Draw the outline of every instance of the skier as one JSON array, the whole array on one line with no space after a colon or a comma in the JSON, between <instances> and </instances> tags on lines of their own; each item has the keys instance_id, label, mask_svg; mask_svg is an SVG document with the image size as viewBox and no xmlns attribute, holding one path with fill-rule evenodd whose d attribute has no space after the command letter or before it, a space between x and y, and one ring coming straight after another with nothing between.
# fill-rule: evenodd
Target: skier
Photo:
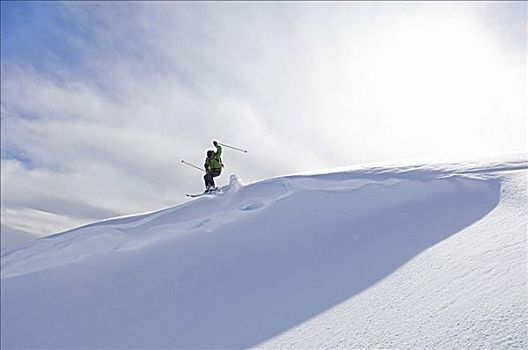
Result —
<instances>
[{"instance_id":1,"label":"skier","mask_svg":"<svg viewBox=\"0 0 528 350\"><path fill-rule=\"evenodd\" d=\"M215 183L213 178L219 176L221 172L223 166L221 158L222 152L222 147L216 142L218 141L213 141L213 144L216 148L216 152L212 150L208 150L204 165L206 172L204 176L205 184L205 193L208 193L217 190Z\"/></svg>"}]
</instances>

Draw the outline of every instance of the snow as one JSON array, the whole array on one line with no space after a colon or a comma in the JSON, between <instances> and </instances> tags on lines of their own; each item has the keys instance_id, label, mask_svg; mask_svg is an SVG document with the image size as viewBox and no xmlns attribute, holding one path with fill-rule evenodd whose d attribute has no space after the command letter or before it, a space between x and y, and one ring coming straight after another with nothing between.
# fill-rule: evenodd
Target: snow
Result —
<instances>
[{"instance_id":1,"label":"snow","mask_svg":"<svg viewBox=\"0 0 528 350\"><path fill-rule=\"evenodd\" d=\"M4 249L8 248L13 247L22 243L28 241L38 238L40 236L28 232L16 229L2 223L0 230L0 249Z\"/></svg>"},{"instance_id":2,"label":"snow","mask_svg":"<svg viewBox=\"0 0 528 350\"><path fill-rule=\"evenodd\" d=\"M526 265L527 193L528 158L524 156L457 164L394 164L330 170L285 176L245 185L234 175L222 194L201 197L178 206L151 213L106 220L1 251L2 348L262 348L478 348L526 348L528 315Z\"/></svg>"}]
</instances>

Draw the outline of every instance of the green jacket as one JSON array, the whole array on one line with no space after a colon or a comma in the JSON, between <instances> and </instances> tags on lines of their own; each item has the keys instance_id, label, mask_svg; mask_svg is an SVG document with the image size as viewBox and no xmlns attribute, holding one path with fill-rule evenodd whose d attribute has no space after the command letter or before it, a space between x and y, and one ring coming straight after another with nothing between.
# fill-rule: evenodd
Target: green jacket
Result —
<instances>
[{"instance_id":1,"label":"green jacket","mask_svg":"<svg viewBox=\"0 0 528 350\"><path fill-rule=\"evenodd\" d=\"M221 146L217 144L216 147L215 145L217 151L213 153L214 154L210 157L206 158L204 166L207 171L221 171L223 166L221 158L222 150Z\"/></svg>"}]
</instances>

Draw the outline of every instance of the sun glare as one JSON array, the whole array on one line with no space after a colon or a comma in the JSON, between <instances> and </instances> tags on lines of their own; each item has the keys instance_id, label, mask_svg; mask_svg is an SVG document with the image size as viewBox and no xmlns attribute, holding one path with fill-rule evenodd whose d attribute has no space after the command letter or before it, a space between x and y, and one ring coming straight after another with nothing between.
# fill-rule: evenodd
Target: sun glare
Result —
<instances>
[{"instance_id":1,"label":"sun glare","mask_svg":"<svg viewBox=\"0 0 528 350\"><path fill-rule=\"evenodd\" d=\"M470 23L460 18L440 21L420 21L408 22L388 38L372 62L370 77L371 94L376 97L379 112L388 117L389 121L387 126L404 133L408 130L416 135L416 130L425 131L421 136L441 135L443 138L448 131L450 135L465 131L484 114L489 112L489 104L495 92L494 83L499 79L500 69L497 65L493 48L486 37ZM455 130L453 124L458 125Z\"/></svg>"}]
</instances>

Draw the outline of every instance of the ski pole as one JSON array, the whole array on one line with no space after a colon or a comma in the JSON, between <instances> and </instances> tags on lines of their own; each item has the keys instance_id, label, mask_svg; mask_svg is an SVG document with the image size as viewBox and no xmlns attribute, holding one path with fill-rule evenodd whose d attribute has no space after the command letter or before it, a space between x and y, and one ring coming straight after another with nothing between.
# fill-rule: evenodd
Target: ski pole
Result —
<instances>
[{"instance_id":1,"label":"ski pole","mask_svg":"<svg viewBox=\"0 0 528 350\"><path fill-rule=\"evenodd\" d=\"M217 142L219 145L230 148L236 150L246 153L248 153L248 151L244 149L239 148L222 143L218 142Z\"/></svg>"},{"instance_id":2,"label":"ski pole","mask_svg":"<svg viewBox=\"0 0 528 350\"><path fill-rule=\"evenodd\" d=\"M183 160L181 160L182 163L190 166L201 171L206 172L205 170L193 164L187 162Z\"/></svg>"}]
</instances>

